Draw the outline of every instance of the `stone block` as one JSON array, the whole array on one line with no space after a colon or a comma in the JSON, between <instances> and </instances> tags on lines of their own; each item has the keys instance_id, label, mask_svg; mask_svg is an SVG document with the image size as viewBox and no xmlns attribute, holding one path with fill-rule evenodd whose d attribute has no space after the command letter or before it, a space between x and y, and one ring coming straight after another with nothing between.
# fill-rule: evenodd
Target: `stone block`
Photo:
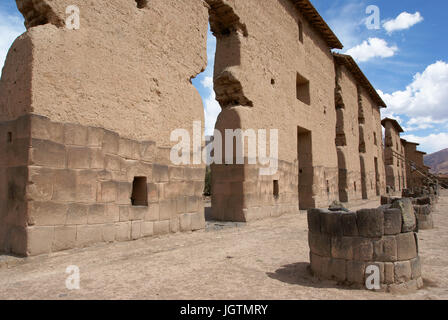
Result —
<instances>
[{"instance_id":1,"label":"stone block","mask_svg":"<svg viewBox=\"0 0 448 320\"><path fill-rule=\"evenodd\" d=\"M168 166L166 165L153 164L153 180L156 182L167 182L169 181L169 177Z\"/></svg>"},{"instance_id":2,"label":"stone block","mask_svg":"<svg viewBox=\"0 0 448 320\"><path fill-rule=\"evenodd\" d=\"M69 169L89 169L90 167L91 158L90 153L90 148L84 147L68 146L67 149L67 165Z\"/></svg>"},{"instance_id":3,"label":"stone block","mask_svg":"<svg viewBox=\"0 0 448 320\"><path fill-rule=\"evenodd\" d=\"M118 134L108 130L104 130L102 148L104 153L107 154L112 154L116 155L118 154L119 144L119 136Z\"/></svg>"},{"instance_id":4,"label":"stone block","mask_svg":"<svg viewBox=\"0 0 448 320\"><path fill-rule=\"evenodd\" d=\"M141 232L141 227L142 221L132 221L131 228L131 232L132 240L136 240L142 237Z\"/></svg>"},{"instance_id":5,"label":"stone block","mask_svg":"<svg viewBox=\"0 0 448 320\"><path fill-rule=\"evenodd\" d=\"M157 150L155 142L149 141L144 141L140 143L140 150L141 160L153 163L155 159Z\"/></svg>"},{"instance_id":6,"label":"stone block","mask_svg":"<svg viewBox=\"0 0 448 320\"><path fill-rule=\"evenodd\" d=\"M338 259L353 260L353 238L351 237L332 237L331 240L331 257L335 259Z\"/></svg>"},{"instance_id":7,"label":"stone block","mask_svg":"<svg viewBox=\"0 0 448 320\"><path fill-rule=\"evenodd\" d=\"M200 197L196 197L195 196L191 197L187 197L186 200L186 212L193 213L191 212L196 212L200 210L203 211L201 210L202 204L202 200Z\"/></svg>"},{"instance_id":8,"label":"stone block","mask_svg":"<svg viewBox=\"0 0 448 320\"><path fill-rule=\"evenodd\" d=\"M103 234L102 229L103 225L99 224L97 225L87 225L77 226L77 246L81 246L82 247L91 245L97 243L103 242Z\"/></svg>"},{"instance_id":9,"label":"stone block","mask_svg":"<svg viewBox=\"0 0 448 320\"><path fill-rule=\"evenodd\" d=\"M401 283L406 282L411 280L412 273L410 261L398 261L400 262L395 262L394 265L395 283Z\"/></svg>"},{"instance_id":10,"label":"stone block","mask_svg":"<svg viewBox=\"0 0 448 320\"><path fill-rule=\"evenodd\" d=\"M175 233L179 232L180 226L179 217L175 217L170 220L170 231L171 233Z\"/></svg>"},{"instance_id":11,"label":"stone block","mask_svg":"<svg viewBox=\"0 0 448 320\"><path fill-rule=\"evenodd\" d=\"M127 182L118 182L117 185L117 203L121 205L130 205L131 203L132 184Z\"/></svg>"},{"instance_id":12,"label":"stone block","mask_svg":"<svg viewBox=\"0 0 448 320\"><path fill-rule=\"evenodd\" d=\"M104 134L104 129L96 127L88 127L87 130L87 146L91 147L100 148L102 147Z\"/></svg>"},{"instance_id":13,"label":"stone block","mask_svg":"<svg viewBox=\"0 0 448 320\"><path fill-rule=\"evenodd\" d=\"M140 160L140 147L139 143L133 140L124 138L120 138L119 141L119 149L118 154L122 157L128 159Z\"/></svg>"},{"instance_id":14,"label":"stone block","mask_svg":"<svg viewBox=\"0 0 448 320\"><path fill-rule=\"evenodd\" d=\"M88 224L102 224L110 222L114 222L112 221L108 221L106 213L106 206L102 204L93 204L95 205L90 205L88 208Z\"/></svg>"},{"instance_id":15,"label":"stone block","mask_svg":"<svg viewBox=\"0 0 448 320\"><path fill-rule=\"evenodd\" d=\"M380 262L395 262L398 258L396 236L386 236L378 240L373 241L374 252L373 259Z\"/></svg>"},{"instance_id":16,"label":"stone block","mask_svg":"<svg viewBox=\"0 0 448 320\"><path fill-rule=\"evenodd\" d=\"M92 203L97 201L97 172L94 170L80 170L76 172L76 198L77 202Z\"/></svg>"},{"instance_id":17,"label":"stone block","mask_svg":"<svg viewBox=\"0 0 448 320\"><path fill-rule=\"evenodd\" d=\"M116 233L116 229L115 224L107 224L102 226L102 234L103 242L106 242L110 243L115 241Z\"/></svg>"},{"instance_id":18,"label":"stone block","mask_svg":"<svg viewBox=\"0 0 448 320\"><path fill-rule=\"evenodd\" d=\"M205 229L205 217L203 212L199 212L190 214L191 216L191 227L192 231L195 231Z\"/></svg>"},{"instance_id":19,"label":"stone block","mask_svg":"<svg viewBox=\"0 0 448 320\"><path fill-rule=\"evenodd\" d=\"M28 225L33 226L33 225L40 226L46 226L65 225L67 220L68 205L52 202L47 202L29 201L28 220Z\"/></svg>"},{"instance_id":20,"label":"stone block","mask_svg":"<svg viewBox=\"0 0 448 320\"><path fill-rule=\"evenodd\" d=\"M157 185L158 184L150 183L147 185L148 195L148 199L149 203L157 203L159 200L159 189Z\"/></svg>"},{"instance_id":21,"label":"stone block","mask_svg":"<svg viewBox=\"0 0 448 320\"><path fill-rule=\"evenodd\" d=\"M343 235L346 236L353 237L357 237L359 234L357 224L357 216L355 212L350 212L346 213L342 213L342 221Z\"/></svg>"},{"instance_id":22,"label":"stone block","mask_svg":"<svg viewBox=\"0 0 448 320\"><path fill-rule=\"evenodd\" d=\"M331 278L330 266L331 258L327 257L323 257L318 255L311 252L310 255L310 262L311 270L314 276L320 278L324 279L328 279Z\"/></svg>"},{"instance_id":23,"label":"stone block","mask_svg":"<svg viewBox=\"0 0 448 320\"><path fill-rule=\"evenodd\" d=\"M384 274L385 280L383 281L387 284L393 284L395 280L395 273L394 269L395 267L393 262L385 262L384 265Z\"/></svg>"},{"instance_id":24,"label":"stone block","mask_svg":"<svg viewBox=\"0 0 448 320\"><path fill-rule=\"evenodd\" d=\"M106 205L105 213L106 215L106 222L108 223L112 223L119 222L120 220L120 207L114 204L109 204L111 205Z\"/></svg>"},{"instance_id":25,"label":"stone block","mask_svg":"<svg viewBox=\"0 0 448 320\"><path fill-rule=\"evenodd\" d=\"M51 252L54 236L54 227L50 226L38 226L34 227L27 227L27 255L32 256L43 254Z\"/></svg>"},{"instance_id":26,"label":"stone block","mask_svg":"<svg viewBox=\"0 0 448 320\"><path fill-rule=\"evenodd\" d=\"M409 232L407 233L403 233L396 236L397 244L397 248L398 260L400 261L413 259L417 257L417 249L415 237L413 232Z\"/></svg>"},{"instance_id":27,"label":"stone block","mask_svg":"<svg viewBox=\"0 0 448 320\"><path fill-rule=\"evenodd\" d=\"M64 127L64 140L66 145L86 146L87 145L88 137L88 132L87 127L75 124L65 124Z\"/></svg>"},{"instance_id":28,"label":"stone block","mask_svg":"<svg viewBox=\"0 0 448 320\"><path fill-rule=\"evenodd\" d=\"M187 207L186 203L187 201L187 197L181 196L176 199L176 203L177 213L179 214L187 212Z\"/></svg>"},{"instance_id":29,"label":"stone block","mask_svg":"<svg viewBox=\"0 0 448 320\"><path fill-rule=\"evenodd\" d=\"M107 154L109 155L105 155L104 160L104 166L106 170L115 171L120 171L121 169L121 158L115 155L111 155Z\"/></svg>"},{"instance_id":30,"label":"stone block","mask_svg":"<svg viewBox=\"0 0 448 320\"><path fill-rule=\"evenodd\" d=\"M422 276L421 269L421 262L420 257L417 256L417 257L411 260L410 259L411 269L411 278L413 279L417 279L421 277Z\"/></svg>"},{"instance_id":31,"label":"stone block","mask_svg":"<svg viewBox=\"0 0 448 320\"><path fill-rule=\"evenodd\" d=\"M169 166L169 181L183 181L184 179L184 168L182 167Z\"/></svg>"},{"instance_id":32,"label":"stone block","mask_svg":"<svg viewBox=\"0 0 448 320\"><path fill-rule=\"evenodd\" d=\"M308 234L308 239L310 250L313 253L318 255L322 257L331 257L331 238L329 235L325 234L318 234L310 232Z\"/></svg>"},{"instance_id":33,"label":"stone block","mask_svg":"<svg viewBox=\"0 0 448 320\"><path fill-rule=\"evenodd\" d=\"M119 206L119 221L122 222L130 221L130 213L129 206Z\"/></svg>"},{"instance_id":34,"label":"stone block","mask_svg":"<svg viewBox=\"0 0 448 320\"><path fill-rule=\"evenodd\" d=\"M77 178L76 171L70 170L54 170L52 175L53 179L53 189L52 200L58 201L71 202L76 201L77 195L76 191L77 185L77 181L76 183Z\"/></svg>"},{"instance_id":35,"label":"stone block","mask_svg":"<svg viewBox=\"0 0 448 320\"><path fill-rule=\"evenodd\" d=\"M402 225L402 218L401 211L398 209L389 209L384 211L384 234L387 235L395 235L401 233Z\"/></svg>"},{"instance_id":36,"label":"stone block","mask_svg":"<svg viewBox=\"0 0 448 320\"><path fill-rule=\"evenodd\" d=\"M26 188L27 194L28 199L38 201L47 201L52 199L53 193L53 170L44 168L33 167L29 167L29 183ZM26 175L25 177L20 179L25 179Z\"/></svg>"},{"instance_id":37,"label":"stone block","mask_svg":"<svg viewBox=\"0 0 448 320\"><path fill-rule=\"evenodd\" d=\"M321 231L320 215L321 215L320 209L309 209L307 213L308 227L309 231L316 234L320 233Z\"/></svg>"},{"instance_id":38,"label":"stone block","mask_svg":"<svg viewBox=\"0 0 448 320\"><path fill-rule=\"evenodd\" d=\"M73 203L68 205L67 216L66 224L69 225L80 225L87 224L88 222L88 206L86 205Z\"/></svg>"},{"instance_id":39,"label":"stone block","mask_svg":"<svg viewBox=\"0 0 448 320\"><path fill-rule=\"evenodd\" d=\"M148 237L153 236L154 232L154 222L150 221L143 221L141 224L141 233L143 237Z\"/></svg>"},{"instance_id":40,"label":"stone block","mask_svg":"<svg viewBox=\"0 0 448 320\"><path fill-rule=\"evenodd\" d=\"M177 215L177 204L176 200L165 200L160 202L159 207L159 219L162 220L170 220L172 216L173 217Z\"/></svg>"},{"instance_id":41,"label":"stone block","mask_svg":"<svg viewBox=\"0 0 448 320\"><path fill-rule=\"evenodd\" d=\"M379 209L364 209L357 211L357 224L359 235L364 237L377 238L381 238L384 234L384 212Z\"/></svg>"},{"instance_id":42,"label":"stone block","mask_svg":"<svg viewBox=\"0 0 448 320\"><path fill-rule=\"evenodd\" d=\"M90 168L93 169L104 169L105 167L105 158L104 154L101 149L97 148L94 148L90 149Z\"/></svg>"},{"instance_id":43,"label":"stone block","mask_svg":"<svg viewBox=\"0 0 448 320\"><path fill-rule=\"evenodd\" d=\"M130 216L130 220L134 221L137 220L144 220L146 215L149 210L149 208L145 206L132 206L130 207L129 208Z\"/></svg>"},{"instance_id":44,"label":"stone block","mask_svg":"<svg viewBox=\"0 0 448 320\"><path fill-rule=\"evenodd\" d=\"M120 222L115 224L116 231L115 236L116 241L127 241L131 240L131 222Z\"/></svg>"},{"instance_id":45,"label":"stone block","mask_svg":"<svg viewBox=\"0 0 448 320\"><path fill-rule=\"evenodd\" d=\"M113 181L106 181L100 183L100 197L99 202L108 203L117 201L118 190L117 186L117 182Z\"/></svg>"},{"instance_id":46,"label":"stone block","mask_svg":"<svg viewBox=\"0 0 448 320\"><path fill-rule=\"evenodd\" d=\"M191 223L191 215L187 213L186 214L182 214L179 216L180 224L180 230L183 232L187 232L192 230Z\"/></svg>"},{"instance_id":47,"label":"stone block","mask_svg":"<svg viewBox=\"0 0 448 320\"><path fill-rule=\"evenodd\" d=\"M402 198L404 199L395 200L392 205L393 208L400 209L400 210L402 214L402 222L403 220L402 228L402 232L409 232L413 231L416 227L416 219L414 210L413 205L411 199L407 198Z\"/></svg>"},{"instance_id":48,"label":"stone block","mask_svg":"<svg viewBox=\"0 0 448 320\"><path fill-rule=\"evenodd\" d=\"M35 139L32 139L31 144L32 147L30 153L30 163L34 165L53 168L58 168L62 169L66 167L66 148L64 145L56 143L51 141Z\"/></svg>"},{"instance_id":49,"label":"stone block","mask_svg":"<svg viewBox=\"0 0 448 320\"><path fill-rule=\"evenodd\" d=\"M161 235L165 235L170 233L170 220L165 220L163 221L158 221L154 222L154 235L158 236Z\"/></svg>"},{"instance_id":50,"label":"stone block","mask_svg":"<svg viewBox=\"0 0 448 320\"><path fill-rule=\"evenodd\" d=\"M144 218L145 221L156 221L160 220L159 204L157 203L151 203L149 206L148 210Z\"/></svg>"},{"instance_id":51,"label":"stone block","mask_svg":"<svg viewBox=\"0 0 448 320\"><path fill-rule=\"evenodd\" d=\"M353 257L355 261L372 261L373 257L373 244L372 240L365 238L358 237L354 237L352 241L353 241Z\"/></svg>"},{"instance_id":52,"label":"stone block","mask_svg":"<svg viewBox=\"0 0 448 320\"><path fill-rule=\"evenodd\" d=\"M75 248L76 246L77 227L75 226L57 226L54 230L54 237L52 245L52 250L53 252L65 250Z\"/></svg>"},{"instance_id":53,"label":"stone block","mask_svg":"<svg viewBox=\"0 0 448 320\"><path fill-rule=\"evenodd\" d=\"M347 273L346 260L340 259L330 259L329 269L332 280L333 279L337 281L345 281L347 277Z\"/></svg>"},{"instance_id":54,"label":"stone block","mask_svg":"<svg viewBox=\"0 0 448 320\"><path fill-rule=\"evenodd\" d=\"M360 284L364 285L366 277L365 274L366 267L366 263L361 261L347 261L346 265L347 271L347 280L349 283Z\"/></svg>"}]
</instances>

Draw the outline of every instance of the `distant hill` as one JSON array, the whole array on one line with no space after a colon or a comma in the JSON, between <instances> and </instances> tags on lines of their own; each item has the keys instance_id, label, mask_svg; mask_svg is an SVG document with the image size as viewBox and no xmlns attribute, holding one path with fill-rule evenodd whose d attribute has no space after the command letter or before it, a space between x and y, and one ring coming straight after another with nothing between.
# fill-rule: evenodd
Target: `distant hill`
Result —
<instances>
[{"instance_id":1,"label":"distant hill","mask_svg":"<svg viewBox=\"0 0 448 320\"><path fill-rule=\"evenodd\" d=\"M431 167L431 171L434 173L444 174L448 174L448 148L432 154L426 155L424 159L425 165Z\"/></svg>"}]
</instances>

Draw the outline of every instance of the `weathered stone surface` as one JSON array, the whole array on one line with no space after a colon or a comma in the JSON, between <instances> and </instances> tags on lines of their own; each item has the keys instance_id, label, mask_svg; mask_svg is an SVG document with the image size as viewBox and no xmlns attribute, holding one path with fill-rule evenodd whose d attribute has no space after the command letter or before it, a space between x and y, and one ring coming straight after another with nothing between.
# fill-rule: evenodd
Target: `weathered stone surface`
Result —
<instances>
[{"instance_id":1,"label":"weathered stone surface","mask_svg":"<svg viewBox=\"0 0 448 320\"><path fill-rule=\"evenodd\" d=\"M308 235L308 239L311 252L324 257L330 257L331 255L331 237L325 234L317 234L309 232Z\"/></svg>"},{"instance_id":2,"label":"weathered stone surface","mask_svg":"<svg viewBox=\"0 0 448 320\"><path fill-rule=\"evenodd\" d=\"M357 212L357 224L360 237L361 236L374 238L377 237L382 237L384 234L384 211L377 209L362 209Z\"/></svg>"},{"instance_id":3,"label":"weathered stone surface","mask_svg":"<svg viewBox=\"0 0 448 320\"><path fill-rule=\"evenodd\" d=\"M395 278L394 282L397 283L401 283L406 282L411 280L412 273L411 269L411 265L410 261L400 261L394 263L394 268Z\"/></svg>"},{"instance_id":4,"label":"weathered stone surface","mask_svg":"<svg viewBox=\"0 0 448 320\"><path fill-rule=\"evenodd\" d=\"M416 257L418 258L415 258L410 261L411 267L411 278L413 279L417 279L421 277L422 276L421 269L421 262L420 257Z\"/></svg>"},{"instance_id":5,"label":"weathered stone surface","mask_svg":"<svg viewBox=\"0 0 448 320\"><path fill-rule=\"evenodd\" d=\"M337 259L353 260L353 238L351 237L332 237L331 240L331 257Z\"/></svg>"},{"instance_id":6,"label":"weathered stone surface","mask_svg":"<svg viewBox=\"0 0 448 320\"><path fill-rule=\"evenodd\" d=\"M373 258L375 261L386 262L394 262L398 260L397 240L395 236L386 236L378 240L373 240L374 253Z\"/></svg>"},{"instance_id":7,"label":"weathered stone surface","mask_svg":"<svg viewBox=\"0 0 448 320\"><path fill-rule=\"evenodd\" d=\"M397 200L393 202L392 207L401 210L403 223L402 228L402 232L409 232L413 231L416 227L416 220L414 210L411 199L407 198Z\"/></svg>"},{"instance_id":8,"label":"weathered stone surface","mask_svg":"<svg viewBox=\"0 0 448 320\"><path fill-rule=\"evenodd\" d=\"M76 242L77 230L76 226L59 226L54 228L54 237L52 245L52 251L58 251L70 249L75 247L76 246Z\"/></svg>"},{"instance_id":9,"label":"weathered stone surface","mask_svg":"<svg viewBox=\"0 0 448 320\"><path fill-rule=\"evenodd\" d=\"M32 256L37 255L48 253L50 252L52 247L54 235L54 227L48 226L45 227L41 226L31 227L27 228L27 254Z\"/></svg>"},{"instance_id":10,"label":"weathered stone surface","mask_svg":"<svg viewBox=\"0 0 448 320\"><path fill-rule=\"evenodd\" d=\"M355 212L351 212L347 213L342 214L342 222L343 234L344 236L348 236L355 237L359 235L357 224L357 216Z\"/></svg>"},{"instance_id":11,"label":"weathered stone surface","mask_svg":"<svg viewBox=\"0 0 448 320\"><path fill-rule=\"evenodd\" d=\"M321 231L321 220L320 218L321 214L321 210L319 209L311 209L307 211L307 213L308 227L310 232L315 233L320 233Z\"/></svg>"},{"instance_id":12,"label":"weathered stone surface","mask_svg":"<svg viewBox=\"0 0 448 320\"><path fill-rule=\"evenodd\" d=\"M364 238L358 237L354 238L353 239L353 256L354 260L359 261L372 261L373 257L373 244L372 240Z\"/></svg>"},{"instance_id":13,"label":"weathered stone surface","mask_svg":"<svg viewBox=\"0 0 448 320\"><path fill-rule=\"evenodd\" d=\"M397 248L398 260L400 261L413 259L417 257L417 249L415 237L413 232L409 232L407 233L403 233L396 236L397 244Z\"/></svg>"},{"instance_id":14,"label":"weathered stone surface","mask_svg":"<svg viewBox=\"0 0 448 320\"><path fill-rule=\"evenodd\" d=\"M343 213L341 212L322 211L320 215L321 225L321 232L331 236L343 236L342 217Z\"/></svg>"},{"instance_id":15,"label":"weathered stone surface","mask_svg":"<svg viewBox=\"0 0 448 320\"><path fill-rule=\"evenodd\" d=\"M331 276L330 268L331 258L327 257L323 257L318 255L311 252L310 255L310 263L312 272L314 276L321 278L330 278Z\"/></svg>"},{"instance_id":16,"label":"weathered stone surface","mask_svg":"<svg viewBox=\"0 0 448 320\"><path fill-rule=\"evenodd\" d=\"M401 211L398 209L389 209L384 211L384 234L387 235L395 235L401 233L402 225L402 218Z\"/></svg>"},{"instance_id":17,"label":"weathered stone surface","mask_svg":"<svg viewBox=\"0 0 448 320\"><path fill-rule=\"evenodd\" d=\"M364 285L365 283L365 272L367 264L365 262L357 261L347 261L346 265L347 269L347 281L351 283L361 284Z\"/></svg>"}]
</instances>

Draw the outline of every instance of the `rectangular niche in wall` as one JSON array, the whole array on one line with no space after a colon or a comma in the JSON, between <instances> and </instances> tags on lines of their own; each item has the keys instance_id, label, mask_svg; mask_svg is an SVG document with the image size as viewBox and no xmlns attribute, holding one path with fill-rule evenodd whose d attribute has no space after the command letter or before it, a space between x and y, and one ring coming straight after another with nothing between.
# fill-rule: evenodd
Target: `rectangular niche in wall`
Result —
<instances>
[{"instance_id":1,"label":"rectangular niche in wall","mask_svg":"<svg viewBox=\"0 0 448 320\"><path fill-rule=\"evenodd\" d=\"M275 198L278 198L279 196L279 181L277 180L273 180L273 194Z\"/></svg>"},{"instance_id":2,"label":"rectangular niche in wall","mask_svg":"<svg viewBox=\"0 0 448 320\"><path fill-rule=\"evenodd\" d=\"M147 182L147 178L145 177L135 177L133 183L132 188L132 192L131 201L133 206L148 206L148 201Z\"/></svg>"},{"instance_id":3,"label":"rectangular niche in wall","mask_svg":"<svg viewBox=\"0 0 448 320\"><path fill-rule=\"evenodd\" d=\"M310 82L304 77L297 73L296 87L297 95L297 99L304 103L308 105L310 105Z\"/></svg>"}]
</instances>

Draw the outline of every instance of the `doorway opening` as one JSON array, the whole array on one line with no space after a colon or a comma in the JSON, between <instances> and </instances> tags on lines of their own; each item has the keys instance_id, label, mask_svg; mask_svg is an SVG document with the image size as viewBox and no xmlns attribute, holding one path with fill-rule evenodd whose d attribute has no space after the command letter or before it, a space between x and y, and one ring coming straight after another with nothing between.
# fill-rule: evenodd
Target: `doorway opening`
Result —
<instances>
[{"instance_id":1,"label":"doorway opening","mask_svg":"<svg viewBox=\"0 0 448 320\"><path fill-rule=\"evenodd\" d=\"M132 191L131 202L133 206L148 206L148 201L147 182L147 178L145 177L135 177L133 183L132 187Z\"/></svg>"},{"instance_id":2,"label":"doorway opening","mask_svg":"<svg viewBox=\"0 0 448 320\"><path fill-rule=\"evenodd\" d=\"M313 191L314 178L314 174L312 152L312 133L308 130L298 126L297 137L297 153L299 165L299 187L298 185L299 204L300 210L306 210L315 207L315 203Z\"/></svg>"}]
</instances>

